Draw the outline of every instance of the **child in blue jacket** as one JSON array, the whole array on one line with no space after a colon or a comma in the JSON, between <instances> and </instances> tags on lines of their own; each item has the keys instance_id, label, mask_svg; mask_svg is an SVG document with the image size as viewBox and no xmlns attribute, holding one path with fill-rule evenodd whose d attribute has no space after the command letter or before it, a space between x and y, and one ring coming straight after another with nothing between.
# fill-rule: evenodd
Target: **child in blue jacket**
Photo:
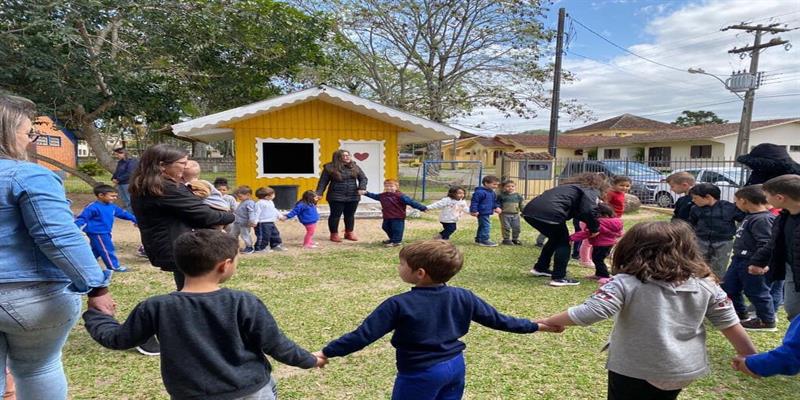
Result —
<instances>
[{"instance_id":1,"label":"child in blue jacket","mask_svg":"<svg viewBox=\"0 0 800 400\"><path fill-rule=\"evenodd\" d=\"M784 375L797 375L800 371L800 317L797 317L792 320L786 333L782 345L768 352L747 356L738 356L733 359L733 368L744 373L756 378L763 377L768 377L779 374Z\"/></svg>"},{"instance_id":2,"label":"child in blue jacket","mask_svg":"<svg viewBox=\"0 0 800 400\"><path fill-rule=\"evenodd\" d=\"M307 249L318 248L317 244L313 242L313 238L319 218L319 214L316 205L320 198L314 191L309 190L304 192L301 199L290 212L280 218L282 220L290 219L297 216L300 223L304 225L306 232L303 243L303 247Z\"/></svg>"},{"instance_id":3,"label":"child in blue jacket","mask_svg":"<svg viewBox=\"0 0 800 400\"><path fill-rule=\"evenodd\" d=\"M88 204L75 220L76 225L84 231L89 238L92 251L95 257L100 257L108 269L117 272L126 272L127 268L120 266L118 259L115 254L115 249L111 234L115 217L131 221L136 225L136 219L133 215L114 204L118 196L116 189L109 185L102 184L94 187L93 192L98 200Z\"/></svg>"},{"instance_id":4,"label":"child in blue jacket","mask_svg":"<svg viewBox=\"0 0 800 400\"><path fill-rule=\"evenodd\" d=\"M475 239L476 243L482 246L491 247L496 247L497 243L491 241L489 238L491 226L491 216L495 213L500 213L501 209L497 199L496 191L499 185L500 181L496 176L488 175L482 179L482 186L476 188L472 196L470 206L470 214L478 218L478 228Z\"/></svg>"}]
</instances>

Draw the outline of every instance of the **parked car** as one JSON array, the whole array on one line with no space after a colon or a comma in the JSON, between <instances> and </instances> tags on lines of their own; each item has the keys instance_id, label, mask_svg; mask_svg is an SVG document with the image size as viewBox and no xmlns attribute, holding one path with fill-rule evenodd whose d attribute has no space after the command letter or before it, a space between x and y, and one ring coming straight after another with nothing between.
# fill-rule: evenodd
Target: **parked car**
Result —
<instances>
[{"instance_id":1,"label":"parked car","mask_svg":"<svg viewBox=\"0 0 800 400\"><path fill-rule=\"evenodd\" d=\"M672 172L687 172L691 174L695 177L697 183L712 183L719 187L721 192L720 199L735 202L734 194L748 178L750 170L743 167L710 167L708 168L698 168L680 169ZM671 191L668 184L664 183L659 186L655 195L655 203L661 207L672 207L677 200L681 195Z\"/></svg>"},{"instance_id":2,"label":"parked car","mask_svg":"<svg viewBox=\"0 0 800 400\"><path fill-rule=\"evenodd\" d=\"M644 164L639 162L619 160L576 160L567 162L558 179L564 179L585 172L598 172L603 173L610 177L621 175L630 177L632 181L630 193L636 196L644 203L654 203L657 190L663 184L665 176L658 171Z\"/></svg>"}]
</instances>

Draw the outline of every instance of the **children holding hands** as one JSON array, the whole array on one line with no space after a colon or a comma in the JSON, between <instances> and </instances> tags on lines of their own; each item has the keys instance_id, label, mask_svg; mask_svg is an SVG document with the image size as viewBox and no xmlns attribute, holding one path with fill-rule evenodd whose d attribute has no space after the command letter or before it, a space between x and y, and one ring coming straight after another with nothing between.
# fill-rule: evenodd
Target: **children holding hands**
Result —
<instances>
[{"instance_id":1,"label":"children holding hands","mask_svg":"<svg viewBox=\"0 0 800 400\"><path fill-rule=\"evenodd\" d=\"M482 179L482 186L476 187L471 199L470 206L470 214L478 218L478 227L475 239L475 243L487 247L496 247L497 243L490 241L491 217L494 213L499 213L502 211L497 201L496 189L498 188L500 181L496 176L488 175Z\"/></svg>"},{"instance_id":2,"label":"children holding hands","mask_svg":"<svg viewBox=\"0 0 800 400\"><path fill-rule=\"evenodd\" d=\"M394 179L388 179L384 181L384 192L378 194L367 192L363 195L380 202L381 206L383 219L382 228L389 238L381 242L387 247L396 247L401 245L405 228L406 210L406 206L410 206L423 212L427 210L427 207L415 201L408 196L399 191L399 182Z\"/></svg>"},{"instance_id":3,"label":"children holding hands","mask_svg":"<svg viewBox=\"0 0 800 400\"><path fill-rule=\"evenodd\" d=\"M439 233L435 239L440 239L449 240L451 235L456 231L459 218L465 213L469 212L469 207L467 203L464 199L466 194L464 189L459 186L454 186L449 189L446 197L427 206L427 210L438 209L442 209L439 216L439 220L443 228Z\"/></svg>"},{"instance_id":4,"label":"children holding hands","mask_svg":"<svg viewBox=\"0 0 800 400\"><path fill-rule=\"evenodd\" d=\"M256 203L258 215L257 224L255 228L256 242L254 248L255 252L260 252L265 251L269 252L274 251L283 251L282 242L279 231L275 223L281 215L275 206L273 200L275 196L275 190L269 187L262 187L257 189L255 193L258 200Z\"/></svg>"}]
</instances>

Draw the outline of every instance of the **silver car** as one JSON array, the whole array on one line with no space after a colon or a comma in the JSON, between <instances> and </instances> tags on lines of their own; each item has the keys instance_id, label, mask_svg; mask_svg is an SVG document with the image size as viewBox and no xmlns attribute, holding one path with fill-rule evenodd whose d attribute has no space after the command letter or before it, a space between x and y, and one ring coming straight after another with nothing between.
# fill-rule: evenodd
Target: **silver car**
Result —
<instances>
[{"instance_id":1,"label":"silver car","mask_svg":"<svg viewBox=\"0 0 800 400\"><path fill-rule=\"evenodd\" d=\"M697 183L711 183L719 187L721 192L720 199L735 202L734 194L746 181L750 173L749 169L742 167L709 167L707 168L692 168L676 170L673 172L687 172L691 174L695 177ZM668 184L662 183L656 191L655 198L656 204L661 207L672 207L677 199L682 196L670 190Z\"/></svg>"}]
</instances>

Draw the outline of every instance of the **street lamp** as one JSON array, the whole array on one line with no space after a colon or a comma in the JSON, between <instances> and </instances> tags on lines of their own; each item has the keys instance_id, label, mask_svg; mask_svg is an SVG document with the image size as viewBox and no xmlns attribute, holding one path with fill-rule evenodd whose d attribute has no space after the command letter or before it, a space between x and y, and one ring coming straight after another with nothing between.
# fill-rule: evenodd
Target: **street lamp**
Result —
<instances>
[{"instance_id":1,"label":"street lamp","mask_svg":"<svg viewBox=\"0 0 800 400\"><path fill-rule=\"evenodd\" d=\"M690 68L686 71L691 74L701 74L713 77L722 83L726 89L727 89L737 96L741 101L745 99L737 93L728 85L726 81L723 80L719 77L710 73L708 73L701 68Z\"/></svg>"}]
</instances>

